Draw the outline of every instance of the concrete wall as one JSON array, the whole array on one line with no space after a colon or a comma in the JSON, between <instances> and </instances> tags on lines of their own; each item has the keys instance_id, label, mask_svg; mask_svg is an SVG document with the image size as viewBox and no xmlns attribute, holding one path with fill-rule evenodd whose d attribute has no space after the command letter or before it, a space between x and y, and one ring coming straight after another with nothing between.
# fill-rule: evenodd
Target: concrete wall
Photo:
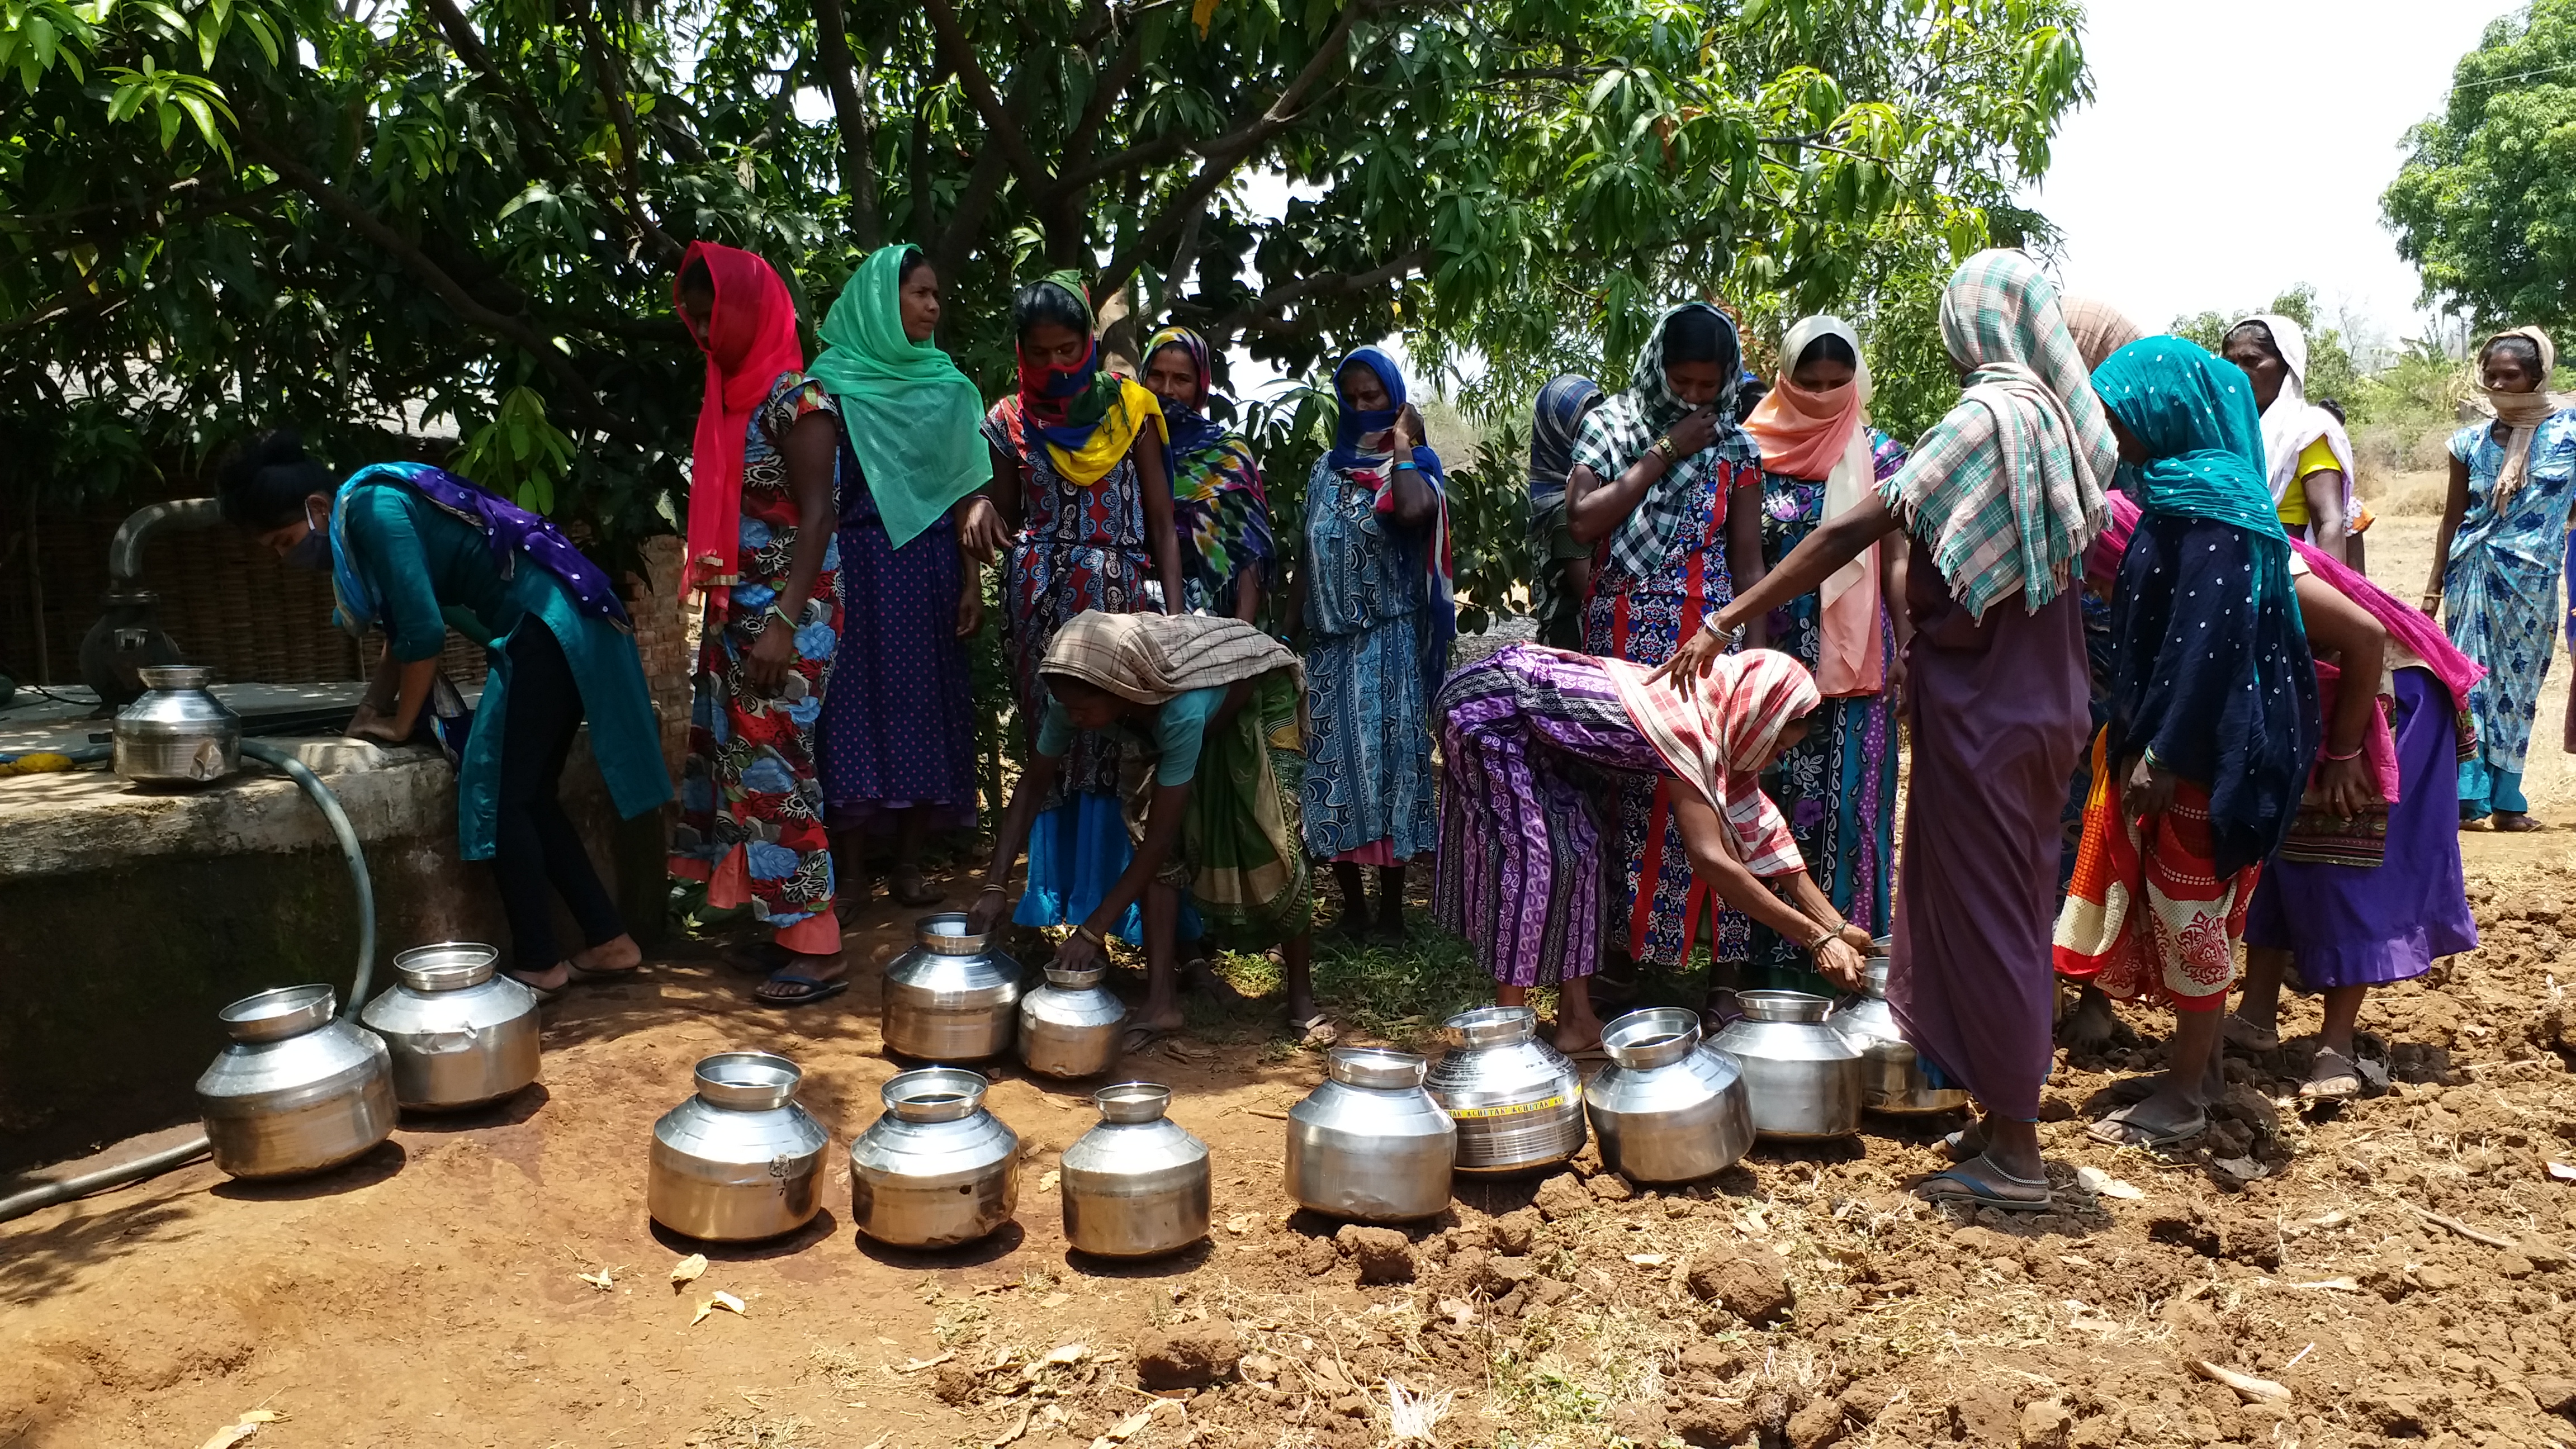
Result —
<instances>
[{"instance_id":1,"label":"concrete wall","mask_svg":"<svg viewBox=\"0 0 2576 1449\"><path fill-rule=\"evenodd\" d=\"M79 1155L111 1141L195 1117L190 1085L225 1042L213 1014L227 1002L268 987L319 981L350 990L358 921L348 872L319 814L290 781L256 768L203 793L141 795L99 769L0 782L0 1172ZM488 863L463 863L456 846L454 775L443 759L421 748L359 755L338 741L311 747L327 776L361 838L374 888L379 931L375 991L388 985L391 954L410 945L462 937L509 946ZM565 801L638 939L654 940L666 915L662 818L617 822L583 741L564 775ZM558 919L563 940L578 941L568 919Z\"/></svg>"}]
</instances>

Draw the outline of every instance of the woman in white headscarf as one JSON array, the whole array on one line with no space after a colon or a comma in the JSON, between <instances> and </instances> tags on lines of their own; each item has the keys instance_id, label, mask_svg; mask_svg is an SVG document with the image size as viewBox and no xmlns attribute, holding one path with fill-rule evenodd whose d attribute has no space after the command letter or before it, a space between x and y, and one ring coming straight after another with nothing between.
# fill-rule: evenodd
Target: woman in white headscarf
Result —
<instances>
[{"instance_id":1,"label":"woman in white headscarf","mask_svg":"<svg viewBox=\"0 0 2576 1449\"><path fill-rule=\"evenodd\" d=\"M2221 355L2244 371L2254 384L2254 400L2261 414L2269 484L2284 531L2342 562L2349 562L2347 544L2354 515L2352 450L2345 430L2334 414L2307 399L2308 349L2303 330L2295 320L2278 314L2259 314L2239 320L2226 334Z\"/></svg>"},{"instance_id":2,"label":"woman in white headscarf","mask_svg":"<svg viewBox=\"0 0 2576 1449\"><path fill-rule=\"evenodd\" d=\"M2555 643L2558 590L2576 481L2576 409L2562 408L2548 391L2555 361L2553 344L2538 327L2523 327L2489 338L2478 356L2474 378L2493 417L2463 427L2451 438L2450 488L2422 608L2441 615L2458 647L2490 672L2469 691L2476 752L2460 766L2460 808L2464 822L2494 816L2494 829L2512 831L2534 830L2520 785L2531 729Z\"/></svg>"}]
</instances>

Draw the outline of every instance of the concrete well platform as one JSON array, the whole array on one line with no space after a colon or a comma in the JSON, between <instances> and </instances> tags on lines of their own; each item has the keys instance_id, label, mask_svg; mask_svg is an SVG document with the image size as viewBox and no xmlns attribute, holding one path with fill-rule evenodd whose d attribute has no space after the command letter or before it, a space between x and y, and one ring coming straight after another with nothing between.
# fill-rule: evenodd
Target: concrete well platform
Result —
<instances>
[{"instance_id":1,"label":"concrete well platform","mask_svg":"<svg viewBox=\"0 0 2576 1449\"><path fill-rule=\"evenodd\" d=\"M193 792L148 792L124 785L103 764L61 774L0 778L0 1173L80 1155L101 1144L194 1118L190 1086L225 1041L213 1014L227 1002L268 987L323 981L349 992L357 944L357 910L347 870L319 811L283 776L247 761L242 774ZM332 788L362 840L378 912L375 991L388 985L391 954L412 944L467 938L509 947L489 864L458 857L454 771L435 750L327 737L278 737ZM583 735L564 773L564 801L637 938L653 940L666 914L663 819L617 820ZM78 746L107 727L80 704L38 703L0 712L0 756ZM220 686L216 692L242 712L288 704L353 707L359 686ZM567 947L579 941L558 905L559 932Z\"/></svg>"}]
</instances>

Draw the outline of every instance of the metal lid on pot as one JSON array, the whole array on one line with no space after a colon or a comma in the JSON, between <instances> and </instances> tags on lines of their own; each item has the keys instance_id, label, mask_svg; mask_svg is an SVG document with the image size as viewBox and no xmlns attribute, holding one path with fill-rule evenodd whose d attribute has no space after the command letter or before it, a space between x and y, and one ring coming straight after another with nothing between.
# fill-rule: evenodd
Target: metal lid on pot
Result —
<instances>
[{"instance_id":1,"label":"metal lid on pot","mask_svg":"<svg viewBox=\"0 0 2576 1449\"><path fill-rule=\"evenodd\" d=\"M274 989L243 998L224 1007L217 1016L229 1035L239 1042L267 1042L290 1038L326 1025L336 1013L336 989L323 983Z\"/></svg>"},{"instance_id":2,"label":"metal lid on pot","mask_svg":"<svg viewBox=\"0 0 2576 1449\"><path fill-rule=\"evenodd\" d=\"M203 690L212 683L215 671L211 666L191 665L147 665L137 668L138 676L146 687L153 690Z\"/></svg>"},{"instance_id":3,"label":"metal lid on pot","mask_svg":"<svg viewBox=\"0 0 2576 1449\"><path fill-rule=\"evenodd\" d=\"M921 949L937 954L952 955L980 955L986 951L989 934L974 932L971 928L969 914L964 912L941 912L920 917L916 922L916 942Z\"/></svg>"},{"instance_id":4,"label":"metal lid on pot","mask_svg":"<svg viewBox=\"0 0 2576 1449\"><path fill-rule=\"evenodd\" d=\"M973 1071L949 1067L935 1067L903 1072L888 1080L880 1092L885 1108L901 1120L912 1122L937 1122L959 1120L979 1111L988 1086L986 1079Z\"/></svg>"},{"instance_id":5,"label":"metal lid on pot","mask_svg":"<svg viewBox=\"0 0 2576 1449\"><path fill-rule=\"evenodd\" d=\"M1682 1007L1657 1007L1628 1012L1604 1027L1602 1041L1605 1054L1619 1067L1634 1070L1652 1069L1680 1061L1699 1046L1702 1034L1701 1020L1697 1012Z\"/></svg>"},{"instance_id":6,"label":"metal lid on pot","mask_svg":"<svg viewBox=\"0 0 2576 1449\"><path fill-rule=\"evenodd\" d=\"M1098 988L1105 978L1106 966L1095 966L1077 969L1062 967L1051 964L1044 971L1045 979L1050 986L1068 990L1086 990Z\"/></svg>"},{"instance_id":7,"label":"metal lid on pot","mask_svg":"<svg viewBox=\"0 0 2576 1449\"><path fill-rule=\"evenodd\" d=\"M411 948L396 954L392 965L403 985L417 992L432 993L457 990L479 985L491 979L497 964L498 950L488 944L460 941L449 941Z\"/></svg>"},{"instance_id":8,"label":"metal lid on pot","mask_svg":"<svg viewBox=\"0 0 2576 1449\"><path fill-rule=\"evenodd\" d=\"M1429 1065L1424 1057L1416 1054L1377 1048L1337 1048L1328 1055L1328 1075L1332 1080L1349 1086L1372 1089L1407 1089L1421 1087Z\"/></svg>"},{"instance_id":9,"label":"metal lid on pot","mask_svg":"<svg viewBox=\"0 0 2576 1449\"><path fill-rule=\"evenodd\" d=\"M1171 1089L1160 1084L1142 1081L1130 1081L1111 1085L1094 1093L1092 1099L1104 1121L1116 1124L1141 1124L1164 1118L1171 1098Z\"/></svg>"},{"instance_id":10,"label":"metal lid on pot","mask_svg":"<svg viewBox=\"0 0 2576 1449\"><path fill-rule=\"evenodd\" d=\"M801 1069L785 1057L766 1052L740 1051L717 1054L701 1060L694 1070L695 1095L711 1106L744 1111L772 1110L789 1104L801 1083Z\"/></svg>"},{"instance_id":11,"label":"metal lid on pot","mask_svg":"<svg viewBox=\"0 0 2576 1449\"><path fill-rule=\"evenodd\" d=\"M1866 958L1863 968L1861 994L1867 998L1883 1000L1886 995L1890 974L1891 961L1883 955Z\"/></svg>"},{"instance_id":12,"label":"metal lid on pot","mask_svg":"<svg viewBox=\"0 0 2576 1449\"><path fill-rule=\"evenodd\" d=\"M1534 1039L1537 1027L1535 1010L1525 1006L1477 1008L1454 1015L1443 1022L1446 1028L1457 1033L1461 1047L1487 1048L1511 1045Z\"/></svg>"},{"instance_id":13,"label":"metal lid on pot","mask_svg":"<svg viewBox=\"0 0 2576 1449\"><path fill-rule=\"evenodd\" d=\"M1738 993L1738 1004L1749 1020L1774 1022L1822 1022L1831 1011L1832 1001L1828 998L1807 993L1783 990L1755 990Z\"/></svg>"}]
</instances>

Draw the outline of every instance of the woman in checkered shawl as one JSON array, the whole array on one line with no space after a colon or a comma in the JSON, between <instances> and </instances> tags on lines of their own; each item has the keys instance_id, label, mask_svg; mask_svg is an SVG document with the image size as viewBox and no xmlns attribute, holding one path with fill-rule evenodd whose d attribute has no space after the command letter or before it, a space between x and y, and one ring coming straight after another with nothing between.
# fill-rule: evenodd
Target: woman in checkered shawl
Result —
<instances>
[{"instance_id":1,"label":"woman in checkered shawl","mask_svg":"<svg viewBox=\"0 0 2576 1449\"><path fill-rule=\"evenodd\" d=\"M1907 606L1916 626L1907 657L1913 767L1900 862L1889 998L1906 1039L1938 1078L1965 1086L1984 1114L1957 1142L1958 1165L1921 1185L1923 1196L2019 1210L2043 1209L2051 1199L2034 1132L2041 1088L2053 1058L2051 929L2057 907L2058 818L2068 777L2089 730L2089 687L2078 594L2067 575L2107 516L2103 487L2117 464L2117 448L2051 283L2020 252L1984 251L1959 267L1940 308L1944 340L1967 385L1959 404L1932 429L1876 497L1817 528L1762 581L1717 614L1707 645L1681 651L1666 672L1686 688L1735 627L1811 589L1877 538L1903 530L1911 540Z\"/></svg>"}]
</instances>

